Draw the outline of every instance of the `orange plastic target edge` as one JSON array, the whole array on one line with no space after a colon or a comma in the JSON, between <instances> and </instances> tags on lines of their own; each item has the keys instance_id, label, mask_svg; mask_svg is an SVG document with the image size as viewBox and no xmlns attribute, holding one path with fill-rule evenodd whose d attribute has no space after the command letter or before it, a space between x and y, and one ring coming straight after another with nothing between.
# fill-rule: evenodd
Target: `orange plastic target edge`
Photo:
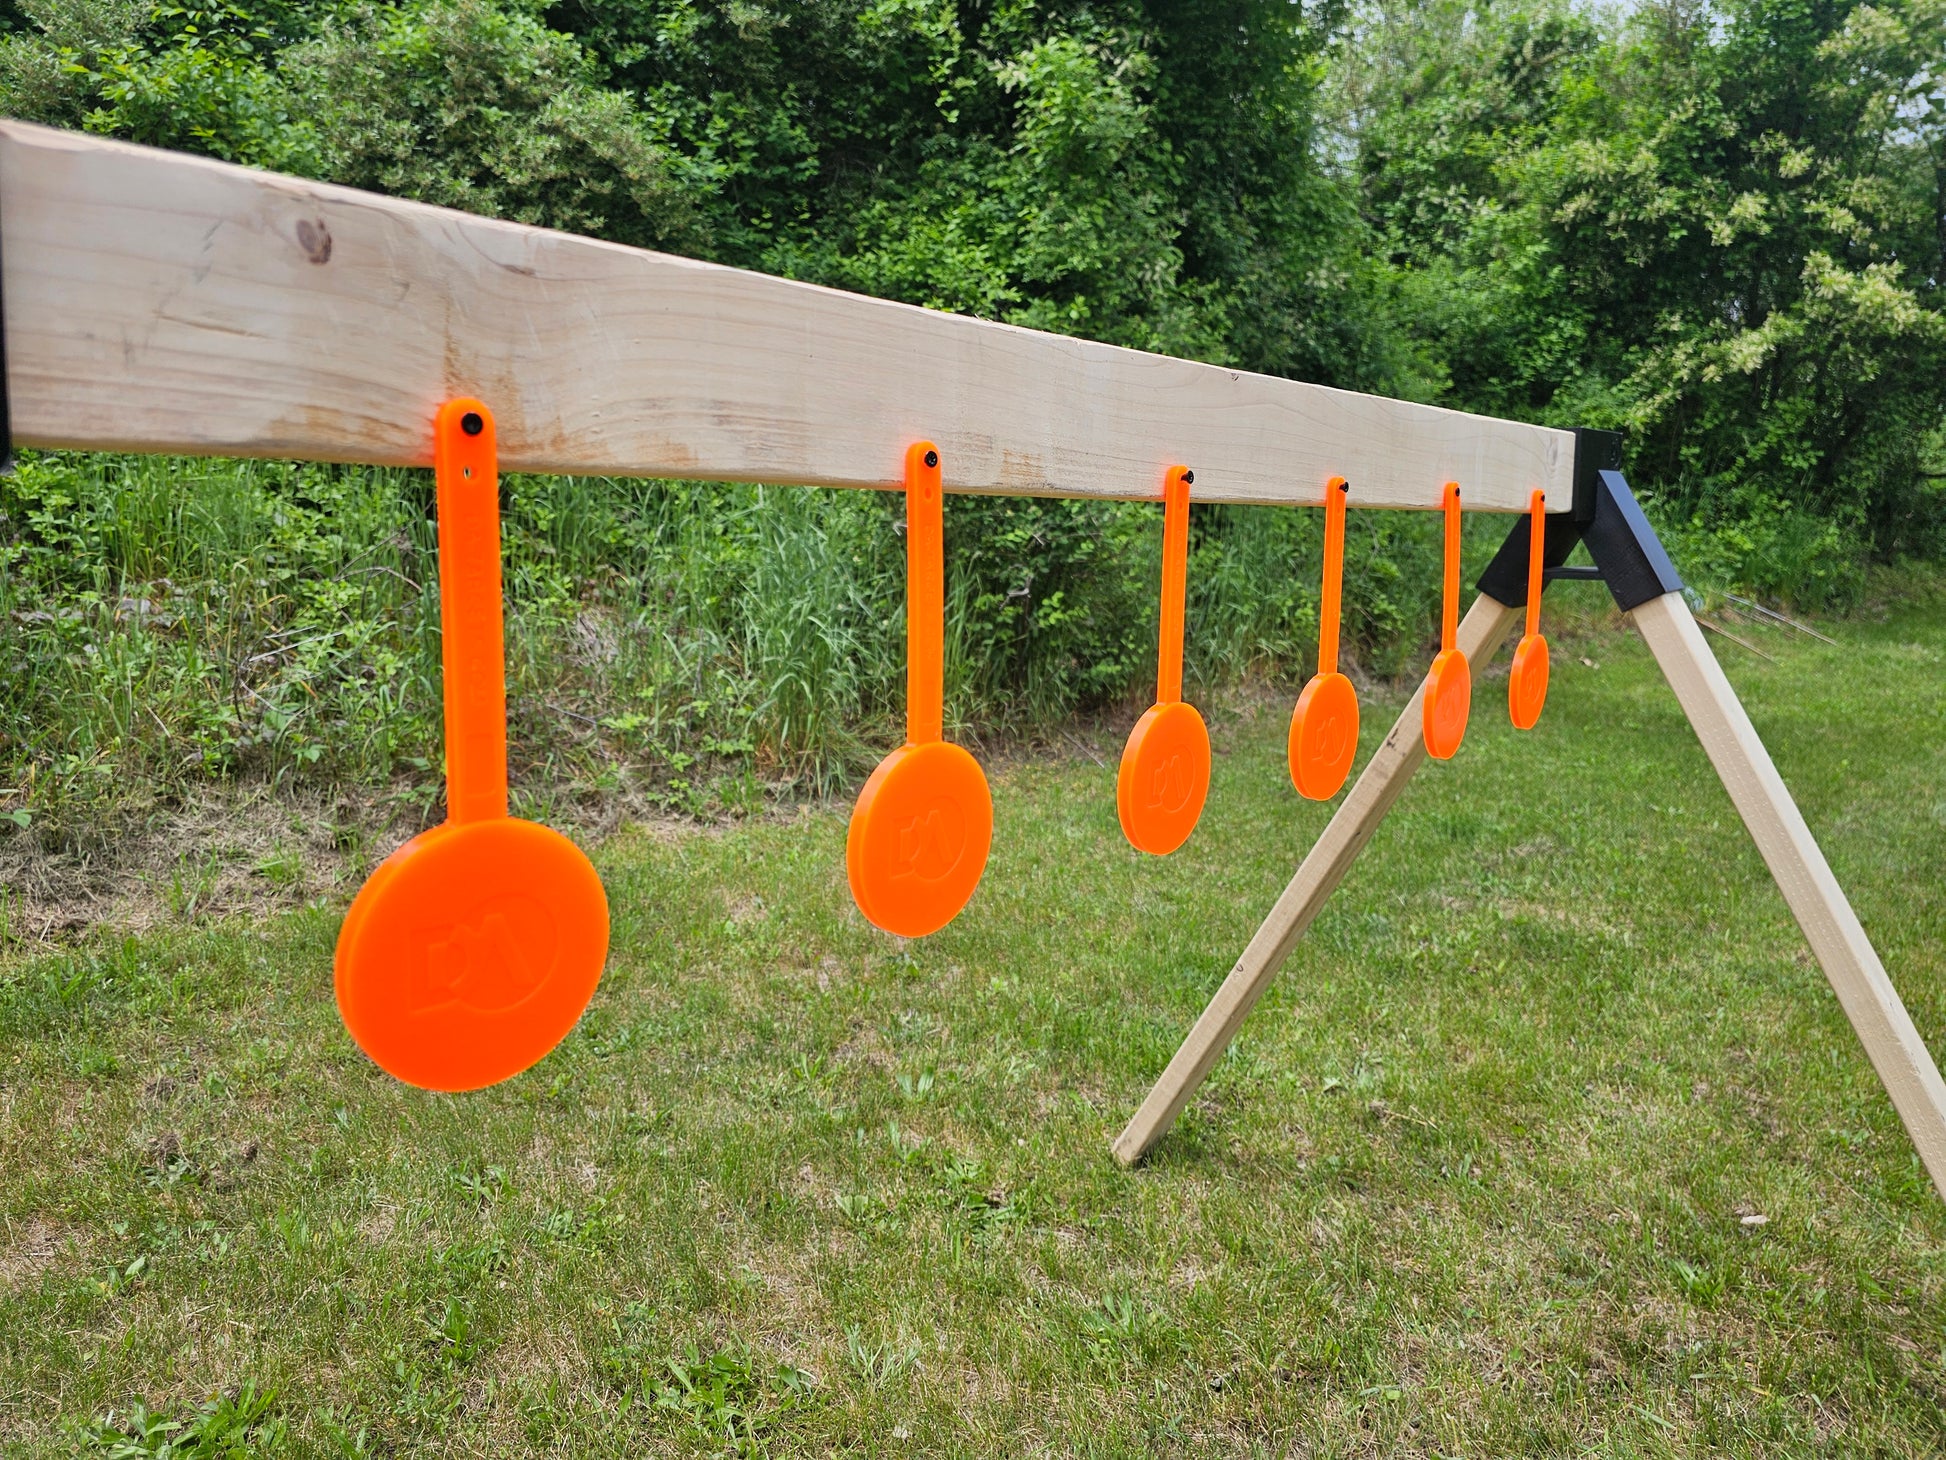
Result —
<instances>
[{"instance_id":1,"label":"orange plastic target edge","mask_svg":"<svg viewBox=\"0 0 1946 1460\"><path fill-rule=\"evenodd\" d=\"M1515 650L1508 686L1510 720L1517 729L1530 730L1537 723L1545 703L1549 679L1549 647L1539 631L1541 599L1544 587L1545 493L1537 489L1530 494L1530 547L1524 635Z\"/></svg>"}]
</instances>

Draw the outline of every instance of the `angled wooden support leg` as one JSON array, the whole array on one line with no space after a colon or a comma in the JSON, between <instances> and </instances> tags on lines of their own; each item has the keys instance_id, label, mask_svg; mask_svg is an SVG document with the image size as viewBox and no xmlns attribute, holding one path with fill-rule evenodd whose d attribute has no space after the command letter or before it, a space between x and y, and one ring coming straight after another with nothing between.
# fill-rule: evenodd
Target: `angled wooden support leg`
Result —
<instances>
[{"instance_id":1,"label":"angled wooden support leg","mask_svg":"<svg viewBox=\"0 0 1946 1460\"><path fill-rule=\"evenodd\" d=\"M1113 1156L1124 1165L1133 1165L1167 1131L1223 1053L1289 953L1349 869L1426 755L1422 734L1423 684L1380 746L1146 1099L1113 1144ZM1489 661L1522 612L1483 594L1474 601L1458 630L1457 644L1476 671Z\"/></svg>"},{"instance_id":2,"label":"angled wooden support leg","mask_svg":"<svg viewBox=\"0 0 1946 1460\"><path fill-rule=\"evenodd\" d=\"M1946 1196L1946 1084L1801 814L1704 638L1680 591L1651 599L1632 610L1632 617L1662 669L1868 1054L1936 1187Z\"/></svg>"}]
</instances>

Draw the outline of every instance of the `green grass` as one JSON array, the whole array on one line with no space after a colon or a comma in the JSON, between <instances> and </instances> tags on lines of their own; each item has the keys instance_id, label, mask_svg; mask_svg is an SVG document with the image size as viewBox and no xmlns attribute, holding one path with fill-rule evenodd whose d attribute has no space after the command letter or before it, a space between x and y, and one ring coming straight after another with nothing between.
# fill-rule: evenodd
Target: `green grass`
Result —
<instances>
[{"instance_id":1,"label":"green grass","mask_svg":"<svg viewBox=\"0 0 1946 1460\"><path fill-rule=\"evenodd\" d=\"M998 768L994 859L968 913L935 939L902 947L859 922L844 890L842 807L686 834L625 832L596 851L616 914L613 961L583 1025L536 1070L493 1091L452 1099L398 1087L356 1054L330 1004L335 909L89 943L0 971L0 1432L8 1454L198 1454L883 1454L1934 1455L1946 1447L1946 1212L1695 742L1638 640L1597 636L1560 646L1549 712L1531 736L1509 730L1493 678L1459 758L1423 771L1174 1132L1142 1169L1119 1171L1106 1148L1327 817L1284 783L1279 714L1219 721L1216 780L1202 829L1178 857L1145 860L1120 842L1109 771L1081 757ZM1946 1049L1946 606L1935 600L1841 625L1844 649L1763 634L1773 665L1716 642L1924 1033ZM1367 705L1368 749L1397 705Z\"/></svg>"}]
</instances>

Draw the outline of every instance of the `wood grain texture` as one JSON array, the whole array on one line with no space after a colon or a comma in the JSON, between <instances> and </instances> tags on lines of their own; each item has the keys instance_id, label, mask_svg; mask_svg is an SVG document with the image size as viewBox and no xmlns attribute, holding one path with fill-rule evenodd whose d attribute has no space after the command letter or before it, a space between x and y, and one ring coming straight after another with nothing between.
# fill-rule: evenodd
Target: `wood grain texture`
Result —
<instances>
[{"instance_id":1,"label":"wood grain texture","mask_svg":"<svg viewBox=\"0 0 1946 1460\"><path fill-rule=\"evenodd\" d=\"M1938 1191L1946 1196L1946 1083L1823 854L1680 593L1670 593L1636 608L1631 615L1667 678L1871 1060Z\"/></svg>"},{"instance_id":2,"label":"wood grain texture","mask_svg":"<svg viewBox=\"0 0 1946 1460\"><path fill-rule=\"evenodd\" d=\"M1125 1166L1135 1164L1169 1128L1226 1049L1288 955L1349 870L1414 773L1427 758L1422 728L1424 682L1389 732L1151 1091L1111 1146L1115 1158ZM1477 676L1525 612L1483 595L1477 597L1459 626L1457 644Z\"/></svg>"},{"instance_id":3,"label":"wood grain texture","mask_svg":"<svg viewBox=\"0 0 1946 1460\"><path fill-rule=\"evenodd\" d=\"M950 491L1158 499L1169 463L1193 467L1198 502L1318 503L1330 475L1347 476L1357 505L1436 508L1444 480L1460 480L1469 509L1518 511L1536 486L1566 509L1573 463L1570 433L1287 381L983 322L84 135L0 121L0 219L10 383L16 439L27 445L427 465L435 407L451 395L476 394L495 409L505 470L690 477L836 486L896 486L904 445L923 436L939 441Z\"/></svg>"}]
</instances>

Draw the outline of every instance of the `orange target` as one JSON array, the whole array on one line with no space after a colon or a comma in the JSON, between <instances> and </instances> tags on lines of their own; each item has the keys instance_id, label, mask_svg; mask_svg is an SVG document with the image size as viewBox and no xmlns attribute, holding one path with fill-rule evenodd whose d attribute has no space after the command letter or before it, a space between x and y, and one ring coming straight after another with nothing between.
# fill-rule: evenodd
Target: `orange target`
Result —
<instances>
[{"instance_id":1,"label":"orange target","mask_svg":"<svg viewBox=\"0 0 1946 1460\"><path fill-rule=\"evenodd\" d=\"M1337 670L1339 639L1347 484L1342 477L1329 480L1325 494L1326 528L1318 658L1318 670L1300 695L1289 730L1287 757L1292 781L1301 795L1314 800L1328 800L1342 787L1356 754L1359 729L1358 699L1350 681Z\"/></svg>"},{"instance_id":2,"label":"orange target","mask_svg":"<svg viewBox=\"0 0 1946 1460\"><path fill-rule=\"evenodd\" d=\"M1535 489L1530 498L1530 551L1525 632L1515 651L1509 682L1509 715L1516 729L1528 730L1536 724L1546 701L1549 677L1549 656L1547 643L1539 631L1540 604L1544 585L1545 509L1543 492Z\"/></svg>"},{"instance_id":3,"label":"orange target","mask_svg":"<svg viewBox=\"0 0 1946 1460\"><path fill-rule=\"evenodd\" d=\"M1117 777L1117 806L1120 823L1129 842L1139 850L1166 856L1185 843L1200 818L1210 782L1211 760L1207 729L1198 711L1181 698L1189 502L1193 473L1178 465L1167 472L1164 489L1165 510L1157 694L1155 703L1134 726L1122 756Z\"/></svg>"},{"instance_id":4,"label":"orange target","mask_svg":"<svg viewBox=\"0 0 1946 1460\"><path fill-rule=\"evenodd\" d=\"M992 840L992 805L986 779L970 753L943 740L943 490L938 450L923 441L909 448L905 461L908 567L908 742L885 758L867 781L852 812L847 841L847 878L857 906L872 924L900 936L921 937L942 929L966 905L981 879Z\"/></svg>"},{"instance_id":5,"label":"orange target","mask_svg":"<svg viewBox=\"0 0 1946 1460\"><path fill-rule=\"evenodd\" d=\"M540 1060L573 1028L596 987L608 948L609 916L605 892L587 856L556 831L508 816L503 632L495 434L491 412L475 399L444 404L435 421L435 442L448 813L446 822L411 839L376 868L356 897L341 928L333 967L336 998L343 1020L361 1049L388 1073L413 1086L446 1091L472 1090L509 1078Z\"/></svg>"},{"instance_id":6,"label":"orange target","mask_svg":"<svg viewBox=\"0 0 1946 1460\"><path fill-rule=\"evenodd\" d=\"M1457 482L1448 482L1444 489L1444 555L1441 652L1434 659L1427 678L1422 711L1423 738L1429 755L1437 759L1451 759L1463 741L1470 710L1470 669L1466 657L1456 649L1461 539L1460 493Z\"/></svg>"}]
</instances>

